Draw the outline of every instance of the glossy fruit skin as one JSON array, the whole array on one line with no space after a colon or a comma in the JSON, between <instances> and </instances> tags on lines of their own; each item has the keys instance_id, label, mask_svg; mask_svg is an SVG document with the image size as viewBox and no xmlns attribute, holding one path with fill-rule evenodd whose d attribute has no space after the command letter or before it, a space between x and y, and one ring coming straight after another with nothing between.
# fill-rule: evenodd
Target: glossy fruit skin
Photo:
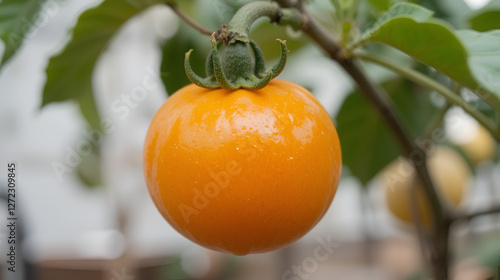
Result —
<instances>
[{"instance_id":1,"label":"glossy fruit skin","mask_svg":"<svg viewBox=\"0 0 500 280\"><path fill-rule=\"evenodd\" d=\"M467 189L468 181L471 177L471 173L469 167L463 158L455 151L447 147L441 146L437 146L428 154L428 168L432 179L436 188L449 203L456 207L460 204ZM411 212L410 195L411 186L415 175L415 171L409 162L400 158L395 161L385 168L382 174L382 183L385 188L386 203L390 211L395 216L401 220L406 222L413 223ZM425 198L421 184L417 193L417 203L421 219L423 226L427 228L432 224L430 206Z\"/></svg>"},{"instance_id":2,"label":"glossy fruit skin","mask_svg":"<svg viewBox=\"0 0 500 280\"><path fill-rule=\"evenodd\" d=\"M147 134L144 149L144 172L148 188L155 204L166 220L179 232L192 241L209 249L241 255L272 251L283 247L297 240L309 231L324 215L333 199L341 174L341 151L337 132L329 115L313 96L305 89L289 81L275 80L261 90L240 90L230 91L222 89L210 90L191 85L182 88L168 99L154 116Z\"/></svg>"}]
</instances>

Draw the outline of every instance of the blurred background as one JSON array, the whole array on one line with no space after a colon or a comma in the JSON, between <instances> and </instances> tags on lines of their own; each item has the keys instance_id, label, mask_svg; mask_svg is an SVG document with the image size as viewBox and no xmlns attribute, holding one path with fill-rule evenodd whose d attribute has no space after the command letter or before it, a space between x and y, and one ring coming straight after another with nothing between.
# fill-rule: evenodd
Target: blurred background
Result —
<instances>
[{"instance_id":1,"label":"blurred background","mask_svg":"<svg viewBox=\"0 0 500 280\"><path fill-rule=\"evenodd\" d=\"M77 105L73 102L53 103L40 110L47 65L50 57L62 50L78 17L85 9L97 5L100 1L83 0L79 1L49 1L47 21L33 30L20 51L0 72L0 154L2 161L0 184L5 195L7 178L6 162L17 163L17 237L19 246L17 272L9 273L6 269L7 235L7 204L3 199L0 205L2 225L0 229L2 279L38 279L42 280L75 279L135 280L174 279L419 279L423 263L417 237L411 227L395 219L388 211L378 178L364 185L350 175L347 167L334 200L328 212L318 225L302 239L285 249L267 254L236 257L207 250L189 241L176 232L159 214L147 191L142 172L142 146L149 123L156 111L169 96L161 79L172 74L162 71L162 44L177 34L178 29L185 28L169 8L158 6L149 9L126 23L98 61L93 78L93 89L100 115L110 122L112 129L104 135L98 152L92 151L81 156L76 153L83 141L97 137L87 125ZM280 29L292 43L288 64L280 78L291 80L310 89L334 119L347 95L354 90L352 83L335 63L324 57L318 49L290 30ZM488 216L455 226L452 241L457 279L491 279L500 260L499 216ZM492 160L487 159L474 166L476 173L468 183L471 187L463 205L468 211L486 208L495 201L500 201L500 166ZM447 115L447 136L458 145L473 139L480 127L459 110L451 109ZM199 0L189 9L223 20L226 2L222 1ZM264 38L260 44L271 62L277 56L278 44ZM145 79L152 81L140 101L129 102L132 91L143 85ZM393 77L390 72L366 65L375 80L382 81ZM331 245L326 259L314 260L314 250L326 241ZM311 3L313 12L320 12L329 2L316 0ZM468 0L470 9L482 9L489 1ZM216 21L198 16L213 30ZM270 28L266 23L256 25L256 30ZM208 38L198 35L199 39L208 47Z\"/></svg>"}]
</instances>

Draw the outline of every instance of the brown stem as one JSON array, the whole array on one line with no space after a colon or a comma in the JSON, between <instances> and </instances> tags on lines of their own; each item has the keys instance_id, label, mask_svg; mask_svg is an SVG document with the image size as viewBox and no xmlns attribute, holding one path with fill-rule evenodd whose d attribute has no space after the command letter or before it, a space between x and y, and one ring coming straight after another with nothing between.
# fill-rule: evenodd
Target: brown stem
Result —
<instances>
[{"instance_id":1,"label":"brown stem","mask_svg":"<svg viewBox=\"0 0 500 280\"><path fill-rule=\"evenodd\" d=\"M435 280L445 280L449 279L449 274L448 270L449 264L449 233L451 224L450 220L444 220L443 222L436 231L433 240L433 249L431 252L431 258L433 275Z\"/></svg>"},{"instance_id":2,"label":"brown stem","mask_svg":"<svg viewBox=\"0 0 500 280\"><path fill-rule=\"evenodd\" d=\"M372 104L382 117L391 130L394 137L397 141L401 149L404 156L409 159L414 166L419 177L424 186L424 190L428 198L431 205L432 211L435 215L434 224L434 228L437 229L445 217L445 209L439 196L434 187L428 171L425 151L414 142L409 133L400 121L401 118L396 114L397 111L392 101L384 90L368 80L367 76L361 69L355 61L337 56L337 61L350 75L356 82L360 91L368 101Z\"/></svg>"},{"instance_id":3,"label":"brown stem","mask_svg":"<svg viewBox=\"0 0 500 280\"><path fill-rule=\"evenodd\" d=\"M418 183L417 185L418 180L416 174L414 174L412 180L411 179L410 191L408 194L408 199L410 202L410 211L411 217L416 229L417 236L419 240L419 243L422 255L425 258L427 255L426 249L428 248L430 244L429 237L423 226L422 219L419 210L417 198L418 196ZM430 263L426 259L428 266Z\"/></svg>"},{"instance_id":4,"label":"brown stem","mask_svg":"<svg viewBox=\"0 0 500 280\"><path fill-rule=\"evenodd\" d=\"M379 113L385 121L399 145L403 154L414 166L424 189L424 192L430 203L434 219L433 236L429 248L431 251L431 261L433 269L433 274L436 279L448 279L448 234L449 228L446 221L449 216L447 205L441 199L435 189L427 167L426 153L421 147L417 145L403 125L400 121L401 118L396 114L397 111L392 101L384 90L371 82L355 61L341 57L337 57L336 61L344 68L356 82L360 91L365 97Z\"/></svg>"},{"instance_id":5,"label":"brown stem","mask_svg":"<svg viewBox=\"0 0 500 280\"><path fill-rule=\"evenodd\" d=\"M197 30L201 33L209 36L214 32L210 30L203 27L196 22L192 19L186 14L181 10L179 8L177 5L172 3L173 4L168 4L172 9L183 21L187 23L192 27Z\"/></svg>"},{"instance_id":6,"label":"brown stem","mask_svg":"<svg viewBox=\"0 0 500 280\"><path fill-rule=\"evenodd\" d=\"M496 214L500 214L500 205L495 205L489 209L472 213L468 214L455 215L457 216L453 217L453 221L464 220L470 220L480 216L487 215Z\"/></svg>"}]
</instances>

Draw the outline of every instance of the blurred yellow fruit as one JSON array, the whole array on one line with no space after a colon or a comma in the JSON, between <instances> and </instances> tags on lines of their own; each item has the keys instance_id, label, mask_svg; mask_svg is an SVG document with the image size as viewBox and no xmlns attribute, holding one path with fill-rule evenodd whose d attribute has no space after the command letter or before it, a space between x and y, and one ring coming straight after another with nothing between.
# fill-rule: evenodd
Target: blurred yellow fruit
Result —
<instances>
[{"instance_id":1,"label":"blurred yellow fruit","mask_svg":"<svg viewBox=\"0 0 500 280\"><path fill-rule=\"evenodd\" d=\"M495 156L497 147L497 143L487 130L482 126L478 126L475 136L471 140L464 143L460 144L460 147L475 165L484 161L493 159Z\"/></svg>"},{"instance_id":2,"label":"blurred yellow fruit","mask_svg":"<svg viewBox=\"0 0 500 280\"><path fill-rule=\"evenodd\" d=\"M469 179L471 174L468 166L462 157L455 151L446 147L438 146L428 155L428 166L431 177L438 191L454 206L458 206L462 199ZM385 188L386 203L390 211L398 218L404 221L412 223L412 219L410 197L410 190L415 177L415 172L413 166L405 159L399 158L388 166L382 173L382 181ZM425 226L429 226L431 222L430 214L430 205L427 201L422 186L418 182L417 203L422 223Z\"/></svg>"}]
</instances>

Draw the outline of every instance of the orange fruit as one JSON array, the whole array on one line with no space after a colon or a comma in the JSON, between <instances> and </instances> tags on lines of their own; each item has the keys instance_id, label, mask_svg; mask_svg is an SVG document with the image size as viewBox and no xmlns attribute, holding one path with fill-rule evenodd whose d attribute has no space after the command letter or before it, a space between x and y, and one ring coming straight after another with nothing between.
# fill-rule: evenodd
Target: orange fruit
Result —
<instances>
[{"instance_id":1,"label":"orange fruit","mask_svg":"<svg viewBox=\"0 0 500 280\"><path fill-rule=\"evenodd\" d=\"M463 158L455 151L447 147L442 146L438 146L430 152L427 160L430 175L436 188L451 205L457 207L463 199L471 174L469 167ZM392 214L403 221L413 223L411 210L410 193L412 184L415 177L415 172L414 168L407 160L400 158L395 161L385 168L382 174L383 185L385 186L385 193L387 206ZM430 207L424 193L423 187L418 182L417 189L417 204L419 213L422 223L425 227L429 227L432 221Z\"/></svg>"},{"instance_id":2,"label":"orange fruit","mask_svg":"<svg viewBox=\"0 0 500 280\"><path fill-rule=\"evenodd\" d=\"M338 136L331 118L310 92L298 85L284 80L273 80L265 88L258 90L239 89L232 91L222 89L208 90L192 84L181 89L170 97L157 112L152 121L146 137L144 149L144 172L148 188L155 204L165 219L180 233L192 241L209 249L241 255L271 251L286 246L306 234L325 214L335 194L341 173L341 151Z\"/></svg>"}]
</instances>

